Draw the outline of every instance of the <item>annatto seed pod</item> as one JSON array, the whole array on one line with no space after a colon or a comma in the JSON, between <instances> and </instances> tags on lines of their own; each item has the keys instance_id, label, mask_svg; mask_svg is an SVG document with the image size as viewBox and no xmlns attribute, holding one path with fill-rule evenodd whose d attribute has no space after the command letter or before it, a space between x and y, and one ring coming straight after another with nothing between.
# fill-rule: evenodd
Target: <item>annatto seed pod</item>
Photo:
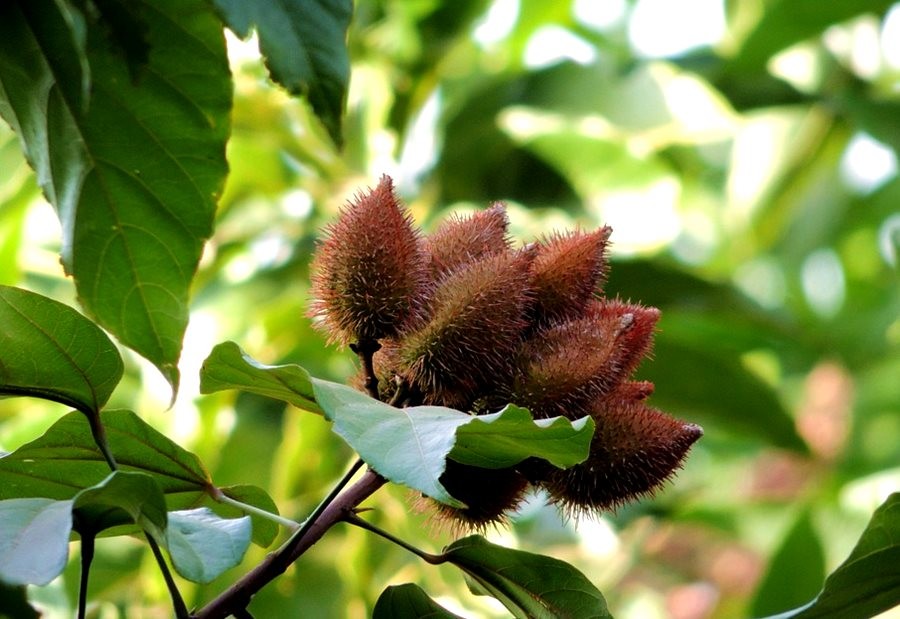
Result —
<instances>
[{"instance_id":1,"label":"annatto seed pod","mask_svg":"<svg viewBox=\"0 0 900 619\"><path fill-rule=\"evenodd\" d=\"M604 227L591 232L575 231L546 237L537 244L538 253L532 266L533 284L535 291L535 302L531 311L531 320L538 325L544 325L565 320L579 316L588 303L599 290L606 276L607 269L606 248L612 228Z\"/></svg>"},{"instance_id":2,"label":"annatto seed pod","mask_svg":"<svg viewBox=\"0 0 900 619\"><path fill-rule=\"evenodd\" d=\"M679 469L689 449L703 435L700 426L683 422L647 406L644 402L611 397L597 403L592 412L596 427L588 460L569 469L551 472L548 479L542 483L549 493L552 501L556 503L565 511L573 515L611 509L644 495L650 495Z\"/></svg>"},{"instance_id":3,"label":"annatto seed pod","mask_svg":"<svg viewBox=\"0 0 900 619\"><path fill-rule=\"evenodd\" d=\"M508 221L504 204L496 201L487 209L467 217L452 216L425 239L434 278L438 279L471 263L486 257L507 253L510 248L510 241L507 235Z\"/></svg>"},{"instance_id":4,"label":"annatto seed pod","mask_svg":"<svg viewBox=\"0 0 900 619\"><path fill-rule=\"evenodd\" d=\"M461 464L449 459L446 468L439 480L451 495L466 504L466 508L455 508L430 499L425 499L425 505L434 512L438 524L447 524L459 532L473 530L483 530L492 525L504 523L508 515L516 510L524 498L529 483L520 473L513 469L486 469Z\"/></svg>"},{"instance_id":5,"label":"annatto seed pod","mask_svg":"<svg viewBox=\"0 0 900 619\"><path fill-rule=\"evenodd\" d=\"M495 383L507 380L515 350L519 346L521 334L526 325L524 313L531 294L529 284L529 265L534 255L527 250L482 259L448 275L437 286L433 294L430 320L422 327L405 336L400 343L400 356L406 369L404 378L423 395L425 403L465 408L484 390L492 388Z\"/></svg>"},{"instance_id":6,"label":"annatto seed pod","mask_svg":"<svg viewBox=\"0 0 900 619\"><path fill-rule=\"evenodd\" d=\"M398 334L415 322L423 304L428 280L427 257L423 254L418 231L396 197L390 177L384 175L376 188L360 195L340 213L338 221L327 228L327 236L317 249L313 262L311 315L332 340L344 343L376 340Z\"/></svg>"},{"instance_id":7,"label":"annatto seed pod","mask_svg":"<svg viewBox=\"0 0 900 619\"><path fill-rule=\"evenodd\" d=\"M582 317L553 325L535 334L522 348L520 370L513 381L509 398L512 402L528 408L536 418L562 415L572 419L585 415L584 408L596 399L612 392L624 380L628 378L650 346L654 327L659 315L658 310L624 303L594 300L588 305Z\"/></svg>"}]
</instances>

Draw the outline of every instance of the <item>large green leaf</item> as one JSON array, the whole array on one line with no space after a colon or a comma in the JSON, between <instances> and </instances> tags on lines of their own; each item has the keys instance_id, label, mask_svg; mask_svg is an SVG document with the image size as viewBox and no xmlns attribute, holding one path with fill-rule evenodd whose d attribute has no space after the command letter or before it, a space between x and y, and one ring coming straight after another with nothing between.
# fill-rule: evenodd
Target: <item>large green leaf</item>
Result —
<instances>
[{"instance_id":1,"label":"large green leaf","mask_svg":"<svg viewBox=\"0 0 900 619\"><path fill-rule=\"evenodd\" d=\"M490 595L500 600L515 617L526 619L598 619L611 617L602 594L579 570L564 562L553 558L494 545L479 536L470 536L452 543L440 557L466 572L473 593Z\"/></svg>"},{"instance_id":2,"label":"large green leaf","mask_svg":"<svg viewBox=\"0 0 900 619\"><path fill-rule=\"evenodd\" d=\"M122 376L123 363L115 346L101 329L70 307L37 294L11 287L0 286L0 373L0 394L28 395L58 401L92 415L98 414Z\"/></svg>"},{"instance_id":3,"label":"large green leaf","mask_svg":"<svg viewBox=\"0 0 900 619\"><path fill-rule=\"evenodd\" d=\"M814 528L809 510L804 510L790 528L780 546L773 555L766 573L757 589L756 595L751 607L753 616L758 617L768 615L798 606L815 595L820 589L825 578L825 564L824 553L820 539Z\"/></svg>"},{"instance_id":4,"label":"large green leaf","mask_svg":"<svg viewBox=\"0 0 900 619\"><path fill-rule=\"evenodd\" d=\"M275 515L279 514L278 507L266 491L257 486L242 484L219 488L221 492L231 499L260 509ZM279 528L277 523L265 517L250 513L252 525L252 541L259 546L268 547L276 538ZM221 511L223 515L228 516L233 512L223 505ZM237 507L234 511L239 511Z\"/></svg>"},{"instance_id":5,"label":"large green leaf","mask_svg":"<svg viewBox=\"0 0 900 619\"><path fill-rule=\"evenodd\" d=\"M457 615L448 611L429 597L427 593L415 584L408 583L406 584L387 587L378 598L372 613L372 619L462 619Z\"/></svg>"},{"instance_id":6,"label":"large green leaf","mask_svg":"<svg viewBox=\"0 0 900 619\"><path fill-rule=\"evenodd\" d=\"M251 519L246 516L234 519L223 519L207 508L169 512L166 544L175 567L179 574L193 582L208 583L226 570L238 564L242 559L251 539Z\"/></svg>"},{"instance_id":7,"label":"large green leaf","mask_svg":"<svg viewBox=\"0 0 900 619\"><path fill-rule=\"evenodd\" d=\"M0 499L35 497L58 499L71 499L84 489L98 484L109 475L108 465L93 441L87 421L79 413L69 413L54 424L40 437L0 459ZM212 483L198 459L144 422L135 413L125 410L110 410L102 414L110 445L122 470L143 472L152 477L166 496L169 510L193 506L205 496L212 494Z\"/></svg>"},{"instance_id":8,"label":"large green leaf","mask_svg":"<svg viewBox=\"0 0 900 619\"><path fill-rule=\"evenodd\" d=\"M894 493L877 509L849 557L826 579L823 589L815 600L806 606L778 615L776 619L825 619L835 617L872 617L900 604L900 493Z\"/></svg>"},{"instance_id":9,"label":"large green leaf","mask_svg":"<svg viewBox=\"0 0 900 619\"><path fill-rule=\"evenodd\" d=\"M46 585L62 571L68 558L68 546L72 523L72 500L60 501L42 498L24 498L0 501L0 580L10 584L27 584Z\"/></svg>"},{"instance_id":10,"label":"large green leaf","mask_svg":"<svg viewBox=\"0 0 900 619\"><path fill-rule=\"evenodd\" d=\"M346 36L353 8L350 0L282 0L278 2L267 0L213 0L230 28L243 38L247 37L252 27L256 28L262 53L273 78L293 94L305 96L337 145L341 143L341 121L350 73Z\"/></svg>"},{"instance_id":11,"label":"large green leaf","mask_svg":"<svg viewBox=\"0 0 900 619\"><path fill-rule=\"evenodd\" d=\"M830 26L867 12L882 13L893 4L892 0L855 0L851 2L822 2L818 0L779 0L765 5L765 12L753 30L748 34L733 61L733 71L737 73L763 69L770 57L791 45L811 37L823 31Z\"/></svg>"},{"instance_id":12,"label":"large green leaf","mask_svg":"<svg viewBox=\"0 0 900 619\"><path fill-rule=\"evenodd\" d=\"M87 110L79 93L84 93L84 52L78 45L78 28L52 29L42 25L44 11L61 6L73 11L66 1L41 0L24 11L17 2L0 6L0 113L15 129L46 196L56 208L64 231L62 257L66 271L74 276L79 299L88 312L123 342L153 362L177 390L177 363L188 318L188 291L206 238L211 234L217 197L227 171L224 152L229 130L231 85L221 25L204 0L112 1L105 3L145 27L151 51L148 64L133 76L129 59L118 54L105 35L123 21L88 22L86 56L90 66L91 96Z\"/></svg>"},{"instance_id":13,"label":"large green leaf","mask_svg":"<svg viewBox=\"0 0 900 619\"><path fill-rule=\"evenodd\" d=\"M374 399L348 386L313 378L302 368L296 365L266 366L251 359L232 342L217 345L204 363L201 373L201 391L205 393L232 388L298 403L304 408L321 410L327 419L333 421L333 428L375 471L394 482L404 484L442 502L457 506L461 503L453 498L439 481L448 457L458 457L460 461L485 468L506 468L532 456L542 458L562 468L576 464L587 457L594 428L592 420L584 419L571 422L565 419L533 420L524 408L509 407L496 414L477 417L445 407L423 406L400 409Z\"/></svg>"}]
</instances>

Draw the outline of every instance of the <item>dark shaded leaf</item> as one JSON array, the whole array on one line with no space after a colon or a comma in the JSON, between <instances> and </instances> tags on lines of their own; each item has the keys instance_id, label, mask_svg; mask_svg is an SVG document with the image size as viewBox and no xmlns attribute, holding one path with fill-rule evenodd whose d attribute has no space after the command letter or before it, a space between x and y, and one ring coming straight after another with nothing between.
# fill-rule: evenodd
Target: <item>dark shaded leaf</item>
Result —
<instances>
[{"instance_id":1,"label":"dark shaded leaf","mask_svg":"<svg viewBox=\"0 0 900 619\"><path fill-rule=\"evenodd\" d=\"M88 28L87 56L91 69L91 106L84 112L71 70L58 75L59 60L72 52L72 38L43 38L15 3L3 3L0 14L0 113L18 133L29 161L37 173L44 193L57 210L64 231L62 258L66 271L74 276L79 299L88 312L123 342L153 362L176 390L179 378L177 364L188 316L188 292L205 239L211 234L217 197L227 171L224 150L229 130L231 84L221 25L204 0L167 0L159 2L105 2L105 16L115 3L120 14L112 26L123 23L124 14L147 26L147 40L153 50L138 82L131 79L128 63L110 45L101 28Z\"/></svg>"},{"instance_id":2,"label":"dark shaded leaf","mask_svg":"<svg viewBox=\"0 0 900 619\"><path fill-rule=\"evenodd\" d=\"M117 349L104 332L95 324L70 307L37 294L7 286L0 286L0 366L0 393L39 397L56 401L78 409L87 414L97 415L122 377L123 364Z\"/></svg>"},{"instance_id":3,"label":"dark shaded leaf","mask_svg":"<svg viewBox=\"0 0 900 619\"><path fill-rule=\"evenodd\" d=\"M72 501L62 501L40 498L24 498L0 501L0 580L13 585L25 584L46 585L64 570L68 556L69 537L72 527Z\"/></svg>"},{"instance_id":4,"label":"dark shaded leaf","mask_svg":"<svg viewBox=\"0 0 900 619\"><path fill-rule=\"evenodd\" d=\"M406 584L387 587L379 597L373 610L372 619L462 619L457 615L448 611L429 597L427 593L415 584L408 583Z\"/></svg>"},{"instance_id":5,"label":"dark shaded leaf","mask_svg":"<svg viewBox=\"0 0 900 619\"><path fill-rule=\"evenodd\" d=\"M820 590L825 577L825 557L820 538L815 530L808 510L804 510L796 520L771 558L768 569L757 589L751 608L753 617L764 616L798 606L808 600Z\"/></svg>"},{"instance_id":6,"label":"dark shaded leaf","mask_svg":"<svg viewBox=\"0 0 900 619\"><path fill-rule=\"evenodd\" d=\"M9 586L0 581L0 619L39 619L40 613L28 603L25 586Z\"/></svg>"},{"instance_id":7,"label":"dark shaded leaf","mask_svg":"<svg viewBox=\"0 0 900 619\"><path fill-rule=\"evenodd\" d=\"M806 606L777 615L777 619L823 619L835 617L872 617L900 604L900 493L894 493L877 509L849 557L826 579L824 587L816 599Z\"/></svg>"},{"instance_id":8,"label":"dark shaded leaf","mask_svg":"<svg viewBox=\"0 0 900 619\"><path fill-rule=\"evenodd\" d=\"M222 519L207 508L169 512L168 527L166 531L166 543L175 568L180 575L194 582L205 583L210 582L223 572L239 563L249 545L251 536L251 522L248 516L235 519Z\"/></svg>"},{"instance_id":9,"label":"dark shaded leaf","mask_svg":"<svg viewBox=\"0 0 900 619\"><path fill-rule=\"evenodd\" d=\"M230 28L243 38L247 37L251 28L255 27L259 36L260 48L273 79L293 94L305 96L337 145L341 145L341 121L350 73L350 66L346 43L346 35L353 9L351 0L283 0L276 2L265 0L213 0Z\"/></svg>"},{"instance_id":10,"label":"dark shaded leaf","mask_svg":"<svg viewBox=\"0 0 900 619\"><path fill-rule=\"evenodd\" d=\"M154 478L144 473L115 471L98 484L80 492L74 497L73 508L75 528L80 534L93 536L105 529L124 524L134 523L159 541L164 541L167 522L165 498Z\"/></svg>"},{"instance_id":11,"label":"dark shaded leaf","mask_svg":"<svg viewBox=\"0 0 900 619\"><path fill-rule=\"evenodd\" d=\"M564 562L553 558L494 545L479 536L470 536L450 544L441 557L466 572L473 593L490 595L500 600L515 617L551 619L561 618L586 619L611 617L603 596L579 570Z\"/></svg>"}]
</instances>

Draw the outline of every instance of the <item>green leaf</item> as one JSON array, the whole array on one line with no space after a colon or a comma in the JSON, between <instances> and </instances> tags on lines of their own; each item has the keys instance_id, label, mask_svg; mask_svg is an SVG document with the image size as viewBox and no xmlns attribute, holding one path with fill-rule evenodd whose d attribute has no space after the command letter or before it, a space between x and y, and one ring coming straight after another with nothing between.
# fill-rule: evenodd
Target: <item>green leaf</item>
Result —
<instances>
[{"instance_id":1,"label":"green leaf","mask_svg":"<svg viewBox=\"0 0 900 619\"><path fill-rule=\"evenodd\" d=\"M641 367L637 377L652 381L656 387L651 402L666 410L702 422L706 420L732 430L739 435L756 437L777 446L803 453L807 451L806 445L797 433L793 420L770 386L749 372L736 360L725 355L712 354L707 350L673 340L661 333L654 346L654 362ZM709 378L714 371L714 379Z\"/></svg>"},{"instance_id":2,"label":"green leaf","mask_svg":"<svg viewBox=\"0 0 900 619\"><path fill-rule=\"evenodd\" d=\"M405 584L387 587L379 597L373 610L372 619L462 619L457 615L450 612L430 598L427 593L414 583Z\"/></svg>"},{"instance_id":3,"label":"green leaf","mask_svg":"<svg viewBox=\"0 0 900 619\"><path fill-rule=\"evenodd\" d=\"M470 536L452 543L441 556L464 571L468 577L473 593L491 595L499 600L516 617L546 619L566 618L581 619L611 617L603 596L583 574L571 565L553 558L494 545L479 536Z\"/></svg>"},{"instance_id":4,"label":"green leaf","mask_svg":"<svg viewBox=\"0 0 900 619\"><path fill-rule=\"evenodd\" d=\"M7 286L0 286L0 324L4 325L0 333L0 394L28 395L57 401L94 415L98 414L122 376L123 363L115 346L101 329L70 307L37 294Z\"/></svg>"},{"instance_id":5,"label":"green leaf","mask_svg":"<svg viewBox=\"0 0 900 619\"><path fill-rule=\"evenodd\" d=\"M752 616L759 617L782 611L802 604L819 591L825 578L825 564L824 553L820 539L815 530L808 510L804 510L798 517L771 559L768 569L757 590L752 606Z\"/></svg>"},{"instance_id":6,"label":"green leaf","mask_svg":"<svg viewBox=\"0 0 900 619\"><path fill-rule=\"evenodd\" d=\"M40 619L40 613L34 608L30 604L27 597L25 586L9 586L0 581L0 619Z\"/></svg>"},{"instance_id":7,"label":"green leaf","mask_svg":"<svg viewBox=\"0 0 900 619\"><path fill-rule=\"evenodd\" d=\"M167 546L175 568L180 575L194 582L205 583L210 582L223 572L239 563L249 545L251 536L251 522L248 516L235 519L224 519L219 517L206 507L192 510L170 512L166 532Z\"/></svg>"},{"instance_id":8,"label":"green leaf","mask_svg":"<svg viewBox=\"0 0 900 619\"><path fill-rule=\"evenodd\" d=\"M41 498L24 498L0 501L0 580L12 585L25 584L45 585L61 573L67 563L69 538L72 527L72 501L59 501Z\"/></svg>"},{"instance_id":9,"label":"green leaf","mask_svg":"<svg viewBox=\"0 0 900 619\"><path fill-rule=\"evenodd\" d=\"M256 361L244 352L233 342L224 342L215 346L203 364L200 373L200 392L206 394L232 389L237 389L287 402L299 408L318 413L322 412L316 403L310 375L304 368L293 364L277 366L264 365Z\"/></svg>"},{"instance_id":10,"label":"green leaf","mask_svg":"<svg viewBox=\"0 0 900 619\"><path fill-rule=\"evenodd\" d=\"M56 208L63 227L62 259L67 272L74 276L79 301L99 323L156 365L176 391L179 379L177 363L188 318L188 293L204 243L212 231L216 202L227 171L225 154L232 90L221 25L204 0L171 0L132 2L103 2L105 17L114 5L123 19L88 25L86 50L91 70L91 101L86 112L77 94L84 80L58 73L60 59L72 53L73 37L45 36L31 26L19 3L3 3L0 18L0 113L17 132L47 198ZM124 22L144 24L151 49L149 63L135 80L128 63L106 39L107 28ZM41 6L59 3L41 0Z\"/></svg>"},{"instance_id":11,"label":"green leaf","mask_svg":"<svg viewBox=\"0 0 900 619\"><path fill-rule=\"evenodd\" d=\"M573 466L587 457L594 424L588 419L571 422L565 419L532 420L526 410L518 407L508 407L496 414L477 417L445 407L423 406L398 409L347 386L314 378L298 365L266 366L255 361L229 341L215 347L201 369L201 391L205 393L234 388L295 403L309 410L321 411L333 424L333 430L347 442L370 467L393 482L404 484L444 503L461 506L439 482L447 457L486 468L505 468L530 457L543 457L559 467Z\"/></svg>"},{"instance_id":12,"label":"green leaf","mask_svg":"<svg viewBox=\"0 0 900 619\"><path fill-rule=\"evenodd\" d=\"M221 488L221 492L230 498L273 514L278 515L279 511L277 506L265 490L256 486L240 484ZM252 531L252 542L262 547L267 547L275 540L279 529L278 524L266 518L251 513ZM234 517L239 514L240 510L223 506L221 510L225 516L233 513Z\"/></svg>"},{"instance_id":13,"label":"green leaf","mask_svg":"<svg viewBox=\"0 0 900 619\"><path fill-rule=\"evenodd\" d=\"M900 493L893 493L875 512L850 555L826 580L822 590L814 601L803 607L777 615L777 619L824 619L834 617L872 617L900 604Z\"/></svg>"},{"instance_id":14,"label":"green leaf","mask_svg":"<svg viewBox=\"0 0 900 619\"><path fill-rule=\"evenodd\" d=\"M573 421L562 417L534 420L527 409L510 404L498 413L470 418L469 423L459 426L456 432L456 442L448 457L458 462L483 468L508 468L530 457L542 458L559 468L567 468L583 462L588 456L595 423L589 416Z\"/></svg>"},{"instance_id":15,"label":"green leaf","mask_svg":"<svg viewBox=\"0 0 900 619\"><path fill-rule=\"evenodd\" d=\"M102 530L124 524L134 523L159 541L164 540L167 523L165 498L161 489L153 477L144 473L116 471L99 483L78 493L74 498L73 511L76 530L81 534L94 536Z\"/></svg>"},{"instance_id":16,"label":"green leaf","mask_svg":"<svg viewBox=\"0 0 900 619\"><path fill-rule=\"evenodd\" d=\"M83 415L73 412L61 418L40 437L0 459L0 499L39 497L55 499L72 499L81 491L102 482L109 474L108 466L93 441L89 425ZM143 472L153 478L166 497L169 510L191 507L206 496L214 494L212 483L203 467L195 455L185 450L154 429L132 412L125 410L109 410L102 414L110 445L122 470Z\"/></svg>"},{"instance_id":17,"label":"green leaf","mask_svg":"<svg viewBox=\"0 0 900 619\"><path fill-rule=\"evenodd\" d=\"M293 94L305 96L337 145L341 145L341 121L350 73L346 36L353 8L350 0L283 0L276 2L265 0L213 0L231 30L243 38L247 37L252 27L256 27L261 49L273 79Z\"/></svg>"},{"instance_id":18,"label":"green leaf","mask_svg":"<svg viewBox=\"0 0 900 619\"><path fill-rule=\"evenodd\" d=\"M882 13L893 4L892 0L856 0L852 2L822 2L818 0L780 0L766 5L764 15L745 39L741 47L732 61L734 73L749 72L756 69L764 69L769 58L792 44L802 41L820 33L830 26L867 12Z\"/></svg>"}]
</instances>

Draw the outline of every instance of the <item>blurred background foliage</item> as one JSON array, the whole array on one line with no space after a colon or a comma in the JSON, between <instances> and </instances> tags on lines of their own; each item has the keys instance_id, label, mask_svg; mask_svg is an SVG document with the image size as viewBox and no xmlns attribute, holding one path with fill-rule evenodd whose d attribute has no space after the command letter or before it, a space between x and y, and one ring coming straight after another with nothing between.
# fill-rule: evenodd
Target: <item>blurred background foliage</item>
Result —
<instances>
[{"instance_id":1,"label":"blurred background foliage","mask_svg":"<svg viewBox=\"0 0 900 619\"><path fill-rule=\"evenodd\" d=\"M563 228L613 226L612 269L606 292L663 309L654 357L638 373L657 384L654 404L707 430L675 482L655 497L593 520L565 522L537 496L507 530L491 532L502 543L572 561L600 587L617 617L690 619L762 616L800 605L816 595L826 574L845 558L875 507L900 486L900 177L900 4L882 1L748 0L570 0L546 3L538 0L358 0L349 37L352 68L343 151L338 151L305 105L269 83L254 43L228 36L236 93L229 157L231 173L195 286L193 312L182 358L182 389L171 411L166 382L134 354L112 404L131 407L201 456L218 484L251 483L267 487L285 514L302 519L344 471L352 455L321 419L252 395L198 396L197 370L214 343L233 338L259 360L300 363L318 376L341 380L354 372L354 357L327 345L306 319L309 259L317 234L355 191L390 173L419 222L428 230L444 215L506 200L515 237L524 241ZM366 617L384 585L414 581L460 615L502 617L504 612L469 594L452 568L426 566L402 550L350 527L339 527L251 604L256 617ZM39 193L14 136L3 126L0 139L0 280L72 302L75 295L58 262L58 223ZM100 540L92 580L93 617L167 617L166 593L140 543ZM453 538L414 510L404 488L391 488L372 499L374 521L425 549L437 549ZM9 451L40 434L63 409L35 401L0 401L0 449ZM51 586L32 592L51 616L70 616L77 585L77 556L69 571ZM206 587L184 583L189 604L209 599L266 554L254 546L242 565Z\"/></svg>"}]
</instances>

